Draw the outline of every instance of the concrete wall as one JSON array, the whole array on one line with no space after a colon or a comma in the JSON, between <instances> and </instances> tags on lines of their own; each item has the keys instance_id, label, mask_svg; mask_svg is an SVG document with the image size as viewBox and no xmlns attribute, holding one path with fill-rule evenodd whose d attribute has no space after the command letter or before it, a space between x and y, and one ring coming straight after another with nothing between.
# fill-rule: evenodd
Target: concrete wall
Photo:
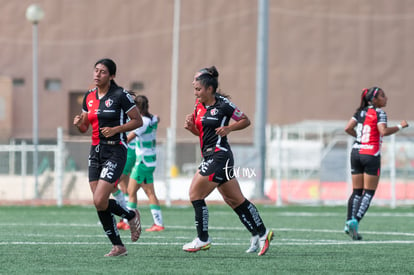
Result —
<instances>
[{"instance_id":1,"label":"concrete wall","mask_svg":"<svg viewBox=\"0 0 414 275\"><path fill-rule=\"evenodd\" d=\"M11 103L13 98L12 91L12 82L10 78L0 76L0 126L1 132L0 137L0 141L7 141L11 137L12 131L12 105Z\"/></svg>"},{"instance_id":2,"label":"concrete wall","mask_svg":"<svg viewBox=\"0 0 414 275\"><path fill-rule=\"evenodd\" d=\"M414 95L411 91L414 59L414 38L411 33L414 26L414 2L409 0L355 0L343 1L321 0L269 0L269 73L268 122L272 124L288 124L310 119L327 120L348 120L358 104L361 89L375 85L383 87L390 100L386 110L391 119L413 119L409 104L414 100ZM150 98L150 110L161 116L160 137L165 137L165 130L170 121L170 106L173 0L37 0L45 11L45 19L39 23L39 82L40 138L52 138L56 137L56 127L62 126L67 134L71 126L72 114L81 110L70 106L70 94L84 91L91 85L93 64L102 57L112 57L118 65L117 82L128 89L135 80L144 84L143 91ZM254 121L255 104L257 1L247 0L181 0L178 113L178 140L194 140L181 126L185 114L192 111L194 100L191 82L195 71L205 66L216 65L220 73L220 85L225 92L231 95L234 102ZM28 0L0 0L0 47L2 54L0 61L0 75L24 79L26 84L13 88L12 136L19 138L30 138L32 134L32 79L32 28L25 18L25 9L33 2ZM254 124L248 130L232 134L232 141L251 142ZM44 81L51 78L61 80L62 88L58 91L45 91Z\"/></svg>"}]
</instances>

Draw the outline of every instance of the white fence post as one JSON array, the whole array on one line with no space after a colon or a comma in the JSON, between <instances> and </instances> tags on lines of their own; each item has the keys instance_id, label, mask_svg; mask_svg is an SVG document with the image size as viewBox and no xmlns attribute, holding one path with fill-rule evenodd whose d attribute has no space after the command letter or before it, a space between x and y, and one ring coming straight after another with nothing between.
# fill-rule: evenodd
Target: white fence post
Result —
<instances>
[{"instance_id":1,"label":"white fence post","mask_svg":"<svg viewBox=\"0 0 414 275\"><path fill-rule=\"evenodd\" d=\"M9 174L10 176L15 174L15 158L16 152L14 151L10 151L9 154ZM14 146L15 145L15 141L13 138L10 142L10 146Z\"/></svg>"},{"instance_id":2,"label":"white fence post","mask_svg":"<svg viewBox=\"0 0 414 275\"><path fill-rule=\"evenodd\" d=\"M58 128L57 129L57 145L55 151L55 174L55 186L56 198L57 206L62 206L63 202L62 193L63 179L64 157L64 150L63 135L63 131L61 127L60 127Z\"/></svg>"},{"instance_id":3,"label":"white fence post","mask_svg":"<svg viewBox=\"0 0 414 275\"><path fill-rule=\"evenodd\" d=\"M346 178L347 182L347 193L348 197L353 191L352 176L351 172L351 168L350 155L352 151L353 141L354 143L354 138L350 136L348 136L347 139L347 154L346 169L347 174Z\"/></svg>"},{"instance_id":4,"label":"white fence post","mask_svg":"<svg viewBox=\"0 0 414 275\"><path fill-rule=\"evenodd\" d=\"M281 177L282 172L282 168L281 153L282 153L281 146L281 140L282 136L281 133L282 131L280 126L276 126L276 156L277 160L276 175L276 193L277 191L276 204L278 206L282 206L283 202L282 201L282 196L281 192L282 188L281 189L282 181L282 175Z\"/></svg>"},{"instance_id":5,"label":"white fence post","mask_svg":"<svg viewBox=\"0 0 414 275\"><path fill-rule=\"evenodd\" d=\"M26 142L24 141L23 140L21 144L22 148L21 153L22 154L21 161L21 167L22 185L22 199L25 200L26 198L25 194L26 192L27 185L26 184L27 166L27 153Z\"/></svg>"},{"instance_id":6,"label":"white fence post","mask_svg":"<svg viewBox=\"0 0 414 275\"><path fill-rule=\"evenodd\" d=\"M172 144L172 141L171 141L173 133L171 128L167 128L167 138L166 147L167 151L166 158L166 164L167 162L166 168L165 175L166 173L165 186L166 193L165 202L166 206L169 207L171 206L170 189L171 184L172 186L172 177L171 173L172 165L175 165L173 158L173 153L175 144Z\"/></svg>"}]
</instances>

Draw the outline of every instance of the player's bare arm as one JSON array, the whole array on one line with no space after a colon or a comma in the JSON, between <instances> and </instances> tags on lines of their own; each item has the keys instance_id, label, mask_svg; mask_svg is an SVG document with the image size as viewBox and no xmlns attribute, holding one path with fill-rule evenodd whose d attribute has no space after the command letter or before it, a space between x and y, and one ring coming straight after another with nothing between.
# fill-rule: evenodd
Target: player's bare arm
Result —
<instances>
[{"instance_id":1,"label":"player's bare arm","mask_svg":"<svg viewBox=\"0 0 414 275\"><path fill-rule=\"evenodd\" d=\"M74 118L73 123L78 129L81 133L85 133L88 130L89 126L89 121L87 117L87 113L84 112L79 115L76 115Z\"/></svg>"}]
</instances>

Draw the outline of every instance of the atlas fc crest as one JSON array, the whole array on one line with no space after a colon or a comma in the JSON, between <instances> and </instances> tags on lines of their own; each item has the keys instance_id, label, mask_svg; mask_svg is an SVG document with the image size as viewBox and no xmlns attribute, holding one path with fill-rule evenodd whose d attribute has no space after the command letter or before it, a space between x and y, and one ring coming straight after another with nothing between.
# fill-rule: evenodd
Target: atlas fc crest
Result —
<instances>
[{"instance_id":1,"label":"atlas fc crest","mask_svg":"<svg viewBox=\"0 0 414 275\"><path fill-rule=\"evenodd\" d=\"M113 101L112 99L111 99L107 99L105 102L105 105L108 109L111 105L112 107Z\"/></svg>"}]
</instances>

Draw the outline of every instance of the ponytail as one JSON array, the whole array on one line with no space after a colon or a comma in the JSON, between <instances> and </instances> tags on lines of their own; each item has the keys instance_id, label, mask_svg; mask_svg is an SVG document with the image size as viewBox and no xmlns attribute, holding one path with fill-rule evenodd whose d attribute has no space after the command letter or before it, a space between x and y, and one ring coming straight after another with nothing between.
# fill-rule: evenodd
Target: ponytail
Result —
<instances>
[{"instance_id":1,"label":"ponytail","mask_svg":"<svg viewBox=\"0 0 414 275\"><path fill-rule=\"evenodd\" d=\"M370 87L372 88L362 90L361 99L360 105L357 111L360 111L369 106L372 105L372 100L377 97L379 91L382 90L381 88L377 87Z\"/></svg>"},{"instance_id":2,"label":"ponytail","mask_svg":"<svg viewBox=\"0 0 414 275\"><path fill-rule=\"evenodd\" d=\"M152 114L150 114L148 110L149 110L149 103L148 98L144 95L139 95L137 96L136 96L134 101L140 112L143 116L148 116L146 117L152 118Z\"/></svg>"},{"instance_id":3,"label":"ponytail","mask_svg":"<svg viewBox=\"0 0 414 275\"><path fill-rule=\"evenodd\" d=\"M205 87L210 87L210 85L213 89L213 93L217 95L217 96L221 96L226 98L230 98L230 96L226 94L225 95L219 87L218 76L219 78L219 73L215 66L211 66L211 67L204 68L200 70L199 69L199 74L196 78L197 81L200 81L201 85Z\"/></svg>"}]
</instances>

